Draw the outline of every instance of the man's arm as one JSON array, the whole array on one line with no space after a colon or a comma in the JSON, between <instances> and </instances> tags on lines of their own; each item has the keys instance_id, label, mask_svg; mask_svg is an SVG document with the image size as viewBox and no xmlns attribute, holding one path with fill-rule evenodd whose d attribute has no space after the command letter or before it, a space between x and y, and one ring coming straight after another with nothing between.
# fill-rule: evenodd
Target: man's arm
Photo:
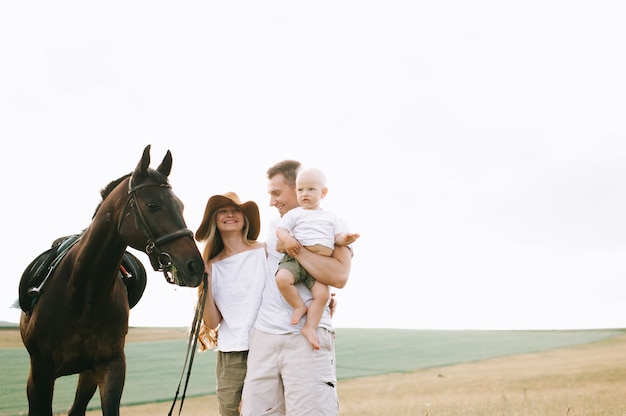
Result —
<instances>
[{"instance_id":1,"label":"man's arm","mask_svg":"<svg viewBox=\"0 0 626 416\"><path fill-rule=\"evenodd\" d=\"M294 257L314 278L322 283L338 288L343 288L346 284L348 280L350 272L352 255L351 250L347 247L338 247L336 246L331 257L319 255L310 251L305 248L301 249L299 254Z\"/></svg>"}]
</instances>

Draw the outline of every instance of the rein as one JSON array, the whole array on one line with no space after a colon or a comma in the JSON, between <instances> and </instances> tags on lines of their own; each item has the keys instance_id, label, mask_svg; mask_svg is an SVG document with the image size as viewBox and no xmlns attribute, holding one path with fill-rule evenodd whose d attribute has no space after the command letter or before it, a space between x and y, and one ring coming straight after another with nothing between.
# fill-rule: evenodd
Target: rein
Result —
<instances>
[{"instance_id":1,"label":"rein","mask_svg":"<svg viewBox=\"0 0 626 416\"><path fill-rule=\"evenodd\" d=\"M177 401L179 394L182 381L185 373L185 369L187 369L187 377L186 377L178 414L181 414L189 380L190 378L192 366L198 340L198 336L202 323L203 316L208 290L208 277L206 272L203 276L203 287L202 294L198 302L191 328L186 355L181 376L168 416L171 416Z\"/></svg>"},{"instance_id":2,"label":"rein","mask_svg":"<svg viewBox=\"0 0 626 416\"><path fill-rule=\"evenodd\" d=\"M193 231L187 228L181 229L171 233L155 238L151 231L149 226L138 205L136 195L136 191L142 188L152 186L157 186L163 188L172 188L168 183L159 184L151 183L145 183L133 187L131 182L129 182L128 198L124 212L129 206L133 209L136 218L143 230L147 241L145 249L146 254L150 255L156 253L159 267L154 271L163 271L167 283L176 284L176 278L173 265L170 254L160 249L158 245L183 237L189 237L193 238ZM124 217L122 214L118 224L118 233L121 228Z\"/></svg>"}]
</instances>

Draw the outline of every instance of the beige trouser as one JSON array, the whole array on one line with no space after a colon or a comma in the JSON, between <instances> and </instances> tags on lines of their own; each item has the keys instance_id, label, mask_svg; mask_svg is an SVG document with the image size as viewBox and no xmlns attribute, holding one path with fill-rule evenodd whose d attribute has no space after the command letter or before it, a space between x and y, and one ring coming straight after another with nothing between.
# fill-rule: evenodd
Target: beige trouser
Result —
<instances>
[{"instance_id":1,"label":"beige trouser","mask_svg":"<svg viewBox=\"0 0 626 416\"><path fill-rule=\"evenodd\" d=\"M335 365L334 334L326 329L317 328L320 349L315 351L301 333L275 335L252 329L249 340L248 369L244 385L241 416L258 416L281 415L295 416L304 415L316 415L335 416L339 414L339 406Z\"/></svg>"}]
</instances>

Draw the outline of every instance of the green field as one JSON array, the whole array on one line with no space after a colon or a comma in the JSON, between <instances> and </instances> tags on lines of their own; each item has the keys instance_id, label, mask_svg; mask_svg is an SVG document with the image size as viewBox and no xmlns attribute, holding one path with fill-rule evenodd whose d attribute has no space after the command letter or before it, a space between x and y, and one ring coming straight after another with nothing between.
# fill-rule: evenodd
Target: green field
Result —
<instances>
[{"instance_id":1,"label":"green field","mask_svg":"<svg viewBox=\"0 0 626 416\"><path fill-rule=\"evenodd\" d=\"M447 331L368 329L338 329L336 342L338 379L344 379L437 367L523 353L540 351L593 342L623 334L624 330L538 331ZM126 405L172 400L180 380L186 349L186 339L128 343L126 347L127 361L127 377L122 402ZM24 348L0 348L0 415L20 415L28 413L25 386L28 373L28 354ZM202 396L215 393L215 354L210 351L196 354L187 397ZM77 376L59 378L55 386L54 407L55 412L66 412L73 399ZM97 393L90 405L91 410L99 407Z\"/></svg>"}]
</instances>

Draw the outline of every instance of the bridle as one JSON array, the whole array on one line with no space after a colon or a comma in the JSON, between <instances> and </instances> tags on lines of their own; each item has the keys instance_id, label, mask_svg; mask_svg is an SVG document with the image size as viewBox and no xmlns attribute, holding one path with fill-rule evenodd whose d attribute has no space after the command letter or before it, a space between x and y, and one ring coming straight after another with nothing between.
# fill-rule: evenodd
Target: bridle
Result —
<instances>
[{"instance_id":1,"label":"bridle","mask_svg":"<svg viewBox=\"0 0 626 416\"><path fill-rule=\"evenodd\" d=\"M132 186L132 176L129 182L129 188L128 192L129 196L124 209L118 223L118 233L120 233L125 214L130 205L135 214L136 219L141 228L146 239L145 253L152 258L153 254L156 254L156 259L158 263L158 268L151 262L155 271L162 271L167 282L173 284L177 284L177 275L175 266L173 265L171 256L168 252L161 250L159 246L167 242L183 237L189 237L193 238L193 233L189 228L184 228L168 234L155 238L137 202L136 191L143 188L154 186L162 188L171 188L170 183L146 183Z\"/></svg>"}]
</instances>

